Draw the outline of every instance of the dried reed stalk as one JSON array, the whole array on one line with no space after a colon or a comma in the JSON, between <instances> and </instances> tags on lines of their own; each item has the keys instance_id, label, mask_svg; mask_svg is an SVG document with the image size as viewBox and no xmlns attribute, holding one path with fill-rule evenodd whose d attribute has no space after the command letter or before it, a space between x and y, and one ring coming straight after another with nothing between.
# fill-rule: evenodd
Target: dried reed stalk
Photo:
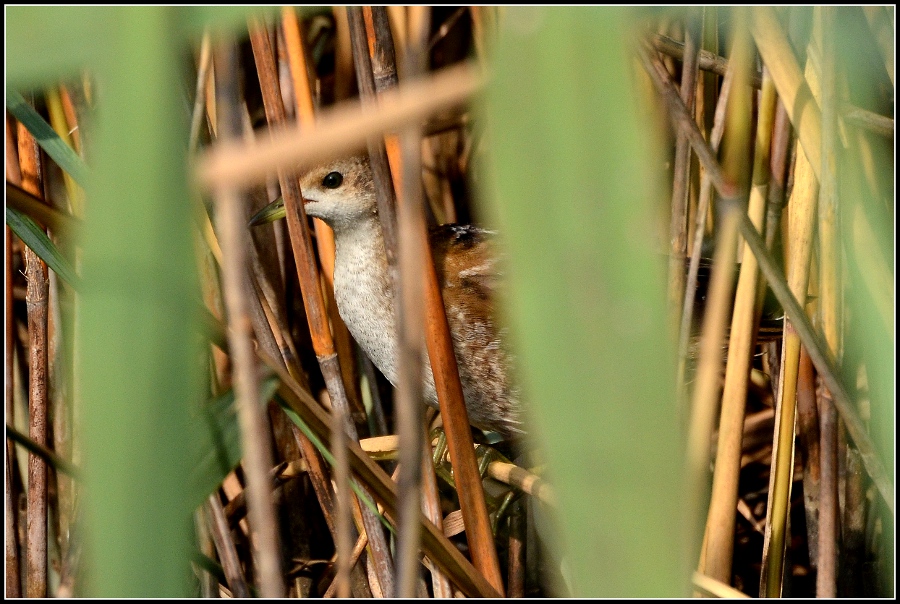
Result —
<instances>
[{"instance_id":1,"label":"dried reed stalk","mask_svg":"<svg viewBox=\"0 0 900 604\"><path fill-rule=\"evenodd\" d=\"M287 168L278 168L278 174L287 216L289 234L314 349L321 368L334 412L341 416L348 439L357 440L356 428L350 419L349 406L332 337L330 332L309 232L301 194L297 180ZM273 126L283 125L286 118L282 99L278 86L274 55L266 29L260 24L256 23L251 26L251 43L263 94L263 100L268 121ZM392 593L393 574L390 552L378 519L368 508L362 507L362 516L372 553L377 576L383 590ZM344 559L348 560L354 537L342 537L338 530L338 541L347 545ZM349 501L349 487L336 502L340 519L340 506ZM336 530L342 521L337 520Z\"/></svg>"},{"instance_id":2,"label":"dried reed stalk","mask_svg":"<svg viewBox=\"0 0 900 604\"><path fill-rule=\"evenodd\" d=\"M420 514L420 521L423 527L422 544L426 555L441 568L467 596L498 597L498 593L433 523ZM313 432L326 441L330 434L330 416L281 368L278 362L259 350L257 355L278 377L280 381L278 392L287 404ZM356 441L348 441L347 445L351 470L368 487L378 503L383 506L387 515L395 518L398 510L396 486L379 466L364 453Z\"/></svg>"},{"instance_id":3,"label":"dried reed stalk","mask_svg":"<svg viewBox=\"0 0 900 604\"><path fill-rule=\"evenodd\" d=\"M29 353L29 438L41 446L47 445L48 401L48 302L49 288L47 267L27 245L24 250L27 284L26 299L28 315ZM28 486L26 520L26 596L30 598L46 597L48 588L47 547L47 498L48 472L46 462L32 451L28 454ZM25 127L19 124L18 133L18 155L23 189L37 197L42 197L42 169L39 150L35 139Z\"/></svg>"},{"instance_id":4,"label":"dried reed stalk","mask_svg":"<svg viewBox=\"0 0 900 604\"><path fill-rule=\"evenodd\" d=\"M690 143L688 136L683 130L677 134L673 175L674 184L672 190L670 229L669 271L668 280L669 307L672 318L671 323L675 324L682 313L681 304L684 298L685 282L684 263L687 251L688 200L690 191L691 162ZM696 94L697 66L699 53L700 21L692 11L687 18L685 30L685 49L680 88L681 100L690 113L694 113L694 101Z\"/></svg>"},{"instance_id":5,"label":"dried reed stalk","mask_svg":"<svg viewBox=\"0 0 900 604\"><path fill-rule=\"evenodd\" d=\"M268 472L272 465L269 436L260 404L256 363L252 346L252 324L248 315L250 308L248 294L251 290L246 269L246 257L249 235L244 224L241 195L236 189L225 186L216 189L215 195L218 207L217 226L222 236L224 297L230 326L228 336L234 370L244 458L243 465L247 482L249 516L253 527L252 542L258 554L254 559L260 584L260 592L265 597L281 597L285 591L281 568L279 539L274 509L270 497L271 483ZM217 96L220 100L218 133L224 139L239 136L241 128L238 111L237 55L233 43L225 41L216 51L217 77Z\"/></svg>"},{"instance_id":6,"label":"dried reed stalk","mask_svg":"<svg viewBox=\"0 0 900 604\"><path fill-rule=\"evenodd\" d=\"M294 127L274 129L270 138L264 143L252 144L229 142L208 151L198 160L197 179L204 188L216 186L245 186L264 181L273 170L284 169L296 170L312 163L340 156L361 148L368 137L401 127L406 123L423 119L441 110L464 103L482 87L482 78L468 63L443 69L423 81L410 83L381 95L377 108L362 107L354 102L344 103L322 114L314 131L298 136Z\"/></svg>"},{"instance_id":7,"label":"dried reed stalk","mask_svg":"<svg viewBox=\"0 0 900 604\"><path fill-rule=\"evenodd\" d=\"M225 517L222 506L217 493L212 493L209 498L206 507L206 516L208 521L209 529L230 588L234 597L243 598L249 598L250 594L240 563L236 549L231 537L231 532Z\"/></svg>"},{"instance_id":8,"label":"dried reed stalk","mask_svg":"<svg viewBox=\"0 0 900 604\"><path fill-rule=\"evenodd\" d=\"M18 493L13 486L13 472L18 470L16 464L15 446L12 442L6 441L5 480L6 580L5 594L8 599L21 597L20 561L18 537L19 509L15 504L18 500ZM12 425L14 414L14 388L15 322L13 310L13 234L8 224L5 228L5 331L5 415L7 423ZM21 184L21 172L19 167L17 146L12 135L11 119L8 115L6 119L6 178Z\"/></svg>"},{"instance_id":9,"label":"dried reed stalk","mask_svg":"<svg viewBox=\"0 0 900 604\"><path fill-rule=\"evenodd\" d=\"M741 464L743 427L750 370L755 338L754 329L758 314L759 298L757 291L759 283L757 263L750 250L745 244L732 317L718 434L718 441L711 499L706 529L707 537L705 575L729 583L732 573L732 554L734 550L735 511L738 500L738 486ZM776 99L774 85L764 71L763 94L760 103L748 214L756 227L761 230L765 214L768 182L769 156Z\"/></svg>"},{"instance_id":10,"label":"dried reed stalk","mask_svg":"<svg viewBox=\"0 0 900 604\"><path fill-rule=\"evenodd\" d=\"M819 308L821 324L829 357L838 365L842 358L841 301L842 297L841 274L841 244L838 222L838 187L840 167L836 97L835 16L833 7L815 7L814 12L814 39L817 29L819 34L817 46L822 57L820 78L821 94L818 98L822 109L821 128L821 165L819 171L820 191L818 208L819 270ZM816 596L832 598L837 595L837 545L839 537L837 503L838 479L827 461L823 467L825 473L820 488L821 505L820 509L819 560L816 588ZM830 391L822 391L821 404L824 419L821 432L821 457L829 461L837 459L837 422L830 420L835 414Z\"/></svg>"}]
</instances>

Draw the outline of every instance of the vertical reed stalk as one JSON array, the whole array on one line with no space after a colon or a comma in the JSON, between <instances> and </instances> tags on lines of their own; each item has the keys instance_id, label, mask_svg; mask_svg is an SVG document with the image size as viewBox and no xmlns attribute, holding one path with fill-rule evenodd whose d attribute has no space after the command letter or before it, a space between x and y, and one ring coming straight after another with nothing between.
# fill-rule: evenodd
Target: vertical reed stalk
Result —
<instances>
[{"instance_id":1,"label":"vertical reed stalk","mask_svg":"<svg viewBox=\"0 0 900 604\"><path fill-rule=\"evenodd\" d=\"M345 430L350 438L357 440L356 428L350 420L349 405L343 384L338 361L329 327L305 213L297 179L284 170L278 170L279 181L285 205L290 239L315 353L324 377L333 409L339 409L344 418ZM282 97L278 88L277 71L267 30L260 23L252 23L251 28L251 43L263 94L263 100L269 125L283 124L286 120ZM370 544L377 576L383 590L391 594L393 582L392 563L384 534L378 519L367 507L362 507L362 517Z\"/></svg>"},{"instance_id":2,"label":"vertical reed stalk","mask_svg":"<svg viewBox=\"0 0 900 604\"><path fill-rule=\"evenodd\" d=\"M403 130L400 141L403 176L398 215L400 284L398 310L400 365L403 369L398 378L406 381L398 384L397 408L400 451L398 483L399 527L397 551L397 597L411 597L415 594L419 579L420 510L422 495L423 425L422 374L424 351L422 346L425 316L423 302L425 291L420 276L424 271L422 250L428 246L423 208L421 177L421 131L414 125ZM426 42L428 19L427 10L418 7L409 9L415 13L410 15L405 72L410 78L419 75L425 67L424 46ZM384 8L372 7L375 40L382 43L391 37Z\"/></svg>"},{"instance_id":3,"label":"vertical reed stalk","mask_svg":"<svg viewBox=\"0 0 900 604\"><path fill-rule=\"evenodd\" d=\"M689 341L692 329L695 300L703 237L707 229L706 223L709 215L713 197L713 187L707 171L702 171L696 218L696 224L686 285L679 332L677 384L676 392L682 397ZM709 143L713 153L718 153L725 128L728 102L734 82L734 63L731 63L723 80L715 112L712 131L709 136Z\"/></svg>"},{"instance_id":4,"label":"vertical reed stalk","mask_svg":"<svg viewBox=\"0 0 900 604\"><path fill-rule=\"evenodd\" d=\"M53 307L50 317L51 335L50 359L52 359L50 380L53 394L53 450L67 459L74 459L73 387L72 378L74 374L72 360L74 354L71 328L78 314L78 300L76 292L69 288L61 289L57 277L51 273L50 290ZM61 557L65 557L68 550L74 500L74 484L71 477L56 473L56 494L57 531ZM71 134L77 131L74 110L66 110L61 87L55 86L48 89L46 97L52 127L64 142L78 152L80 146ZM63 172L65 188L70 208L74 211L83 209L84 201L83 190L68 173ZM70 238L57 238L66 255L75 259L77 265L80 254Z\"/></svg>"},{"instance_id":5,"label":"vertical reed stalk","mask_svg":"<svg viewBox=\"0 0 900 604\"><path fill-rule=\"evenodd\" d=\"M361 406L357 398L356 376L351 337L349 331L338 313L333 290L334 254L334 233L320 218L314 218L313 223L316 236L316 243L320 261L322 265L322 274L326 282L325 291L336 351L339 359L345 390L353 406ZM315 113L312 90L309 77L310 70L296 12L293 8L286 7L282 8L282 23L296 106L297 119L302 129L311 129L315 122Z\"/></svg>"},{"instance_id":6,"label":"vertical reed stalk","mask_svg":"<svg viewBox=\"0 0 900 604\"><path fill-rule=\"evenodd\" d=\"M760 593L773 597L782 593L783 564L786 545L787 507L789 503L793 469L794 449L793 444L795 405L800 354L800 340L790 320L786 320L776 403L776 426L774 438L766 528L764 536L763 563L761 578ZM818 195L818 184L814 175L816 165L807 159L806 145L797 149L794 186L790 205L789 228L788 285L802 306L807 294L816 202ZM805 81L801 83L794 82L796 75L788 57L788 68L781 67L779 72L784 90L796 88L806 90L814 106L813 92ZM773 46L781 49L786 42L777 33L767 32L768 37L758 36L753 30L763 56L767 59L767 49ZM818 119L817 107L806 114ZM807 74L812 73L811 62L807 61ZM791 111L791 107L785 98L784 105Z\"/></svg>"},{"instance_id":7,"label":"vertical reed stalk","mask_svg":"<svg viewBox=\"0 0 900 604\"><path fill-rule=\"evenodd\" d=\"M703 320L700 344L700 353L688 435L688 458L689 490L693 499L690 503L695 537L700 534L706 504L704 494L708 485L709 441L719 400L722 359L721 347L725 336L726 323L731 304L737 237L737 216L726 212L718 233L707 306ZM726 131L731 134L725 139L724 168L731 190L736 190L733 184L742 181L748 144L750 103L748 82L750 55L749 42L738 24L735 29L736 38L734 43L732 61L736 72L729 96ZM706 550L701 546L701 568L710 562L702 554ZM711 182L716 182L710 169Z\"/></svg>"},{"instance_id":8,"label":"vertical reed stalk","mask_svg":"<svg viewBox=\"0 0 900 604\"><path fill-rule=\"evenodd\" d=\"M233 189L219 189L216 193L218 207L217 218L218 228L222 236L224 296L229 322L229 345L234 366L239 418L241 429L249 515L253 530L251 538L257 552L255 562L262 595L266 597L280 597L285 593L281 569L279 539L274 509L270 498L271 488L269 470L272 466L268 432L262 407L258 398L258 382L256 362L252 346L252 325L248 315L249 307L247 296L251 289L246 268L246 253L249 237L244 225L241 194ZM223 138L238 137L241 130L238 107L237 56L232 42L226 41L217 51L217 96L220 101L218 134Z\"/></svg>"},{"instance_id":9,"label":"vertical reed stalk","mask_svg":"<svg viewBox=\"0 0 900 604\"><path fill-rule=\"evenodd\" d=\"M838 484L838 441L837 437L838 425L838 418L833 401L824 389L819 398L821 479L818 524L818 560L816 590L816 597L836 597L837 561L837 538L839 534L838 521L839 517Z\"/></svg>"},{"instance_id":10,"label":"vertical reed stalk","mask_svg":"<svg viewBox=\"0 0 900 604\"><path fill-rule=\"evenodd\" d=\"M815 569L818 565L818 525L820 490L820 453L819 446L820 432L819 415L817 407L815 377L812 362L805 348L801 348L797 394L797 413L798 429L804 466L803 483L804 504L806 520L807 538L810 566Z\"/></svg>"},{"instance_id":11,"label":"vertical reed stalk","mask_svg":"<svg viewBox=\"0 0 900 604\"><path fill-rule=\"evenodd\" d=\"M19 513L17 492L13 489L12 472L18 470L15 464L15 445L8 440L6 444L5 481L6 573L6 597L21 597L20 562L18 535ZM13 234L8 224L5 228L5 384L5 416L8 424L14 425L14 394L15 319L13 312ZM15 184L21 184L21 172L19 167L17 146L12 135L11 117L7 115L5 120L6 158L6 179Z\"/></svg>"},{"instance_id":12,"label":"vertical reed stalk","mask_svg":"<svg viewBox=\"0 0 900 604\"><path fill-rule=\"evenodd\" d=\"M839 172L837 126L837 106L835 76L835 7L815 7L814 12L814 34L818 30L817 48L821 57L820 75L821 91L819 98L822 110L821 127L821 145L820 190L818 210L819 268L819 304L820 318L829 357L839 366L842 357L841 326L841 305L842 291L840 279L841 248L837 210ZM836 464L826 463L820 492L822 498L819 549L820 555L816 587L816 597L836 597L837 554L840 531L838 527L838 481ZM833 462L837 460L837 432L839 428L830 391L825 387L821 399L823 421L821 434L823 459Z\"/></svg>"},{"instance_id":13,"label":"vertical reed stalk","mask_svg":"<svg viewBox=\"0 0 900 604\"><path fill-rule=\"evenodd\" d=\"M334 478L336 489L335 523L336 547L336 574L335 581L337 598L346 598L350 597L350 570L353 542L353 529L350 505L353 500L350 489L350 476L346 450L348 437L344 427L350 420L346 415L347 409L332 403L331 410L331 443L334 459Z\"/></svg>"},{"instance_id":14,"label":"vertical reed stalk","mask_svg":"<svg viewBox=\"0 0 900 604\"><path fill-rule=\"evenodd\" d=\"M738 499L738 485L741 466L742 438L748 383L755 337L753 332L757 311L758 265L748 246L744 243L744 251L732 317L718 434L718 442L710 507L706 529L707 537L705 575L728 584L731 580L734 545L735 511ZM769 178L769 154L775 110L776 96L771 79L764 73L762 99L760 103L748 214L757 229L762 230Z\"/></svg>"},{"instance_id":15,"label":"vertical reed stalk","mask_svg":"<svg viewBox=\"0 0 900 604\"><path fill-rule=\"evenodd\" d=\"M459 486L460 505L467 529L466 534L472 554L473 563L485 576L495 589L502 593L502 582L481 483L475 460L473 444L453 347L430 247L426 244L421 247L424 269L426 301L426 342L431 363L442 417L447 434L456 481ZM352 38L362 98L374 103L376 87L372 58L366 50L364 31L365 25L363 10L350 9L349 13ZM405 191L404 173L400 165L399 148L387 140L388 151L384 152L381 144L370 141L369 147L376 187L376 198L382 195L389 198L393 191L387 159L396 156L390 163L395 182L401 191ZM377 54L382 83L392 82L389 54ZM382 206L393 207L391 203L379 201L379 214L383 228L393 217L380 215ZM424 243L424 221L416 229L423 231L418 235ZM421 186L419 172L414 183L417 188ZM386 248L390 246L387 231L385 236ZM376 22L372 19L373 32Z\"/></svg>"},{"instance_id":16,"label":"vertical reed stalk","mask_svg":"<svg viewBox=\"0 0 900 604\"><path fill-rule=\"evenodd\" d=\"M677 324L677 318L682 315L680 307L684 297L685 283L684 263L687 250L688 201L690 189L691 159L690 142L686 133L679 131L677 135L674 166L674 181L671 204L669 266L669 306L672 317L671 325ZM700 22L693 10L689 9L685 29L685 42L680 89L681 99L689 112L693 114L698 69Z\"/></svg>"},{"instance_id":17,"label":"vertical reed stalk","mask_svg":"<svg viewBox=\"0 0 900 604\"><path fill-rule=\"evenodd\" d=\"M30 248L25 247L25 264L27 284L26 299L28 314L29 354L29 437L39 445L47 445L48 401L48 333L48 304L49 286L46 266ZM41 457L29 451L28 458L28 485L26 523L26 596L30 598L46 597L48 573L47 560L47 485L48 481L46 461ZM40 153L34 138L26 128L20 124L18 132L18 153L23 189L37 197L42 198Z\"/></svg>"}]
</instances>

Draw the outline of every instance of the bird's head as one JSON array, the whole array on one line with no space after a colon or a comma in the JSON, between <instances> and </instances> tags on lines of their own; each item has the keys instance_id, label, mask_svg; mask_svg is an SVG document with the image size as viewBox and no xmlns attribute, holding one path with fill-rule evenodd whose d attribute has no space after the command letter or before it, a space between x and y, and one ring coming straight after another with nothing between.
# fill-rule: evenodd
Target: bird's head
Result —
<instances>
[{"instance_id":1,"label":"bird's head","mask_svg":"<svg viewBox=\"0 0 900 604\"><path fill-rule=\"evenodd\" d=\"M376 213L376 203L374 185L368 157L363 155L347 157L321 164L307 171L300 179L300 186L304 201L305 210L308 215L318 217L337 230L348 226ZM265 207L251 219L250 224L255 225L273 221L286 216L282 198Z\"/></svg>"}]
</instances>

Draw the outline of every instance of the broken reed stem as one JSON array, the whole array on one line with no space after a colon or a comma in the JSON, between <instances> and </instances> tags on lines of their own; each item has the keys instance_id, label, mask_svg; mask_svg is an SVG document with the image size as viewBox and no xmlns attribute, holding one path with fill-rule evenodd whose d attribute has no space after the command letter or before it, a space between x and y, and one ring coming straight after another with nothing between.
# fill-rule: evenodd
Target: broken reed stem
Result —
<instances>
[{"instance_id":1,"label":"broken reed stem","mask_svg":"<svg viewBox=\"0 0 900 604\"><path fill-rule=\"evenodd\" d=\"M745 243L732 316L718 434L718 440L712 491L706 531L707 537L705 575L729 583L732 573L732 556L734 549L735 510L738 500L738 485L741 466L742 436L748 386L754 342L754 327L757 315L759 278L756 260ZM765 216L768 183L769 153L777 97L770 77L764 72L763 94L760 103L748 214L758 229L762 227Z\"/></svg>"},{"instance_id":2,"label":"broken reed stem","mask_svg":"<svg viewBox=\"0 0 900 604\"><path fill-rule=\"evenodd\" d=\"M68 88L65 84L60 84L59 89L62 106L66 120L70 127L69 133L74 150L80 155L82 154L81 140L80 133L79 122L74 102ZM83 208L77 206L72 209L78 215L82 215Z\"/></svg>"},{"instance_id":3,"label":"broken reed stem","mask_svg":"<svg viewBox=\"0 0 900 604\"><path fill-rule=\"evenodd\" d=\"M215 193L218 210L216 220L222 244L224 299L230 326L228 337L235 376L235 388L238 404L238 417L241 430L249 516L253 529L251 538L257 552L254 559L260 584L260 592L265 597L281 597L285 592L281 568L280 546L274 507L270 498L271 488L269 470L272 466L269 435L259 398L257 369L252 344L252 331L247 294L252 291L248 277L246 257L250 236L245 227L242 196L235 188L221 187ZM224 139L240 137L241 127L238 109L237 54L233 41L224 41L216 51L217 75L217 97L220 102L218 135Z\"/></svg>"},{"instance_id":4,"label":"broken reed stem","mask_svg":"<svg viewBox=\"0 0 900 604\"><path fill-rule=\"evenodd\" d=\"M58 87L51 86L46 90L45 99L52 128L63 142L74 149L73 143L69 133L69 129L60 94ZM72 208L79 207L81 204L75 199L81 195L79 186L69 173L63 171L62 175L66 194Z\"/></svg>"},{"instance_id":5,"label":"broken reed stem","mask_svg":"<svg viewBox=\"0 0 900 604\"><path fill-rule=\"evenodd\" d=\"M29 389L28 398L30 439L40 445L47 446L48 401L48 303L49 287L47 267L29 247L25 246L24 253L27 285L26 296L29 342ZM26 522L26 596L30 598L46 597L48 573L47 562L47 492L48 478L46 462L39 456L30 452L28 456L28 484ZM18 155L22 188L38 198L42 198L40 153L34 138L24 126L18 125Z\"/></svg>"},{"instance_id":6,"label":"broken reed stem","mask_svg":"<svg viewBox=\"0 0 900 604\"><path fill-rule=\"evenodd\" d=\"M324 307L324 302L301 194L297 179L287 167L279 167L277 170L288 222L288 229L314 350L324 377L333 408L341 408L346 434L354 441L358 440L356 429L351 420L348 402ZM283 126L286 120L283 102L278 85L274 54L266 28L258 22L253 22L250 27L252 48L262 91L264 105L268 122L272 126ZM378 519L367 507L362 506L363 523L367 532L377 576L383 590L392 593L393 574L389 548Z\"/></svg>"},{"instance_id":7,"label":"broken reed stem","mask_svg":"<svg viewBox=\"0 0 900 604\"><path fill-rule=\"evenodd\" d=\"M208 522L208 527L215 546L233 597L238 598L249 598L250 594L241 567L235 545L231 537L231 531L226 520L222 505L217 492L210 495L206 507L206 514Z\"/></svg>"}]
</instances>

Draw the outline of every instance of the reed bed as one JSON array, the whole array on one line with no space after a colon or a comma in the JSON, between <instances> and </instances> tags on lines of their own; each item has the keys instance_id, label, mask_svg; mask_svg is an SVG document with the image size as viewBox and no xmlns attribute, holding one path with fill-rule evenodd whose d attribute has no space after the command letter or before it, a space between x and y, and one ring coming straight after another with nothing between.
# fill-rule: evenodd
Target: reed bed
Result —
<instances>
[{"instance_id":1,"label":"reed bed","mask_svg":"<svg viewBox=\"0 0 900 604\"><path fill-rule=\"evenodd\" d=\"M679 597L890 597L894 596L894 8L888 7L614 9L391 6L269 9L8 7L6 150L6 597L101 596L284 597ZM527 437L510 440L469 427L443 298L427 237L427 226L454 222L495 227L503 274L495 309L507 328L526 405ZM297 176L314 163L361 151L370 156L399 324L399 375L394 389L355 343L335 306L333 232L306 215ZM441 410L424 407L420 361L430 358ZM249 217L281 197L288 220L249 228Z\"/></svg>"}]
</instances>

